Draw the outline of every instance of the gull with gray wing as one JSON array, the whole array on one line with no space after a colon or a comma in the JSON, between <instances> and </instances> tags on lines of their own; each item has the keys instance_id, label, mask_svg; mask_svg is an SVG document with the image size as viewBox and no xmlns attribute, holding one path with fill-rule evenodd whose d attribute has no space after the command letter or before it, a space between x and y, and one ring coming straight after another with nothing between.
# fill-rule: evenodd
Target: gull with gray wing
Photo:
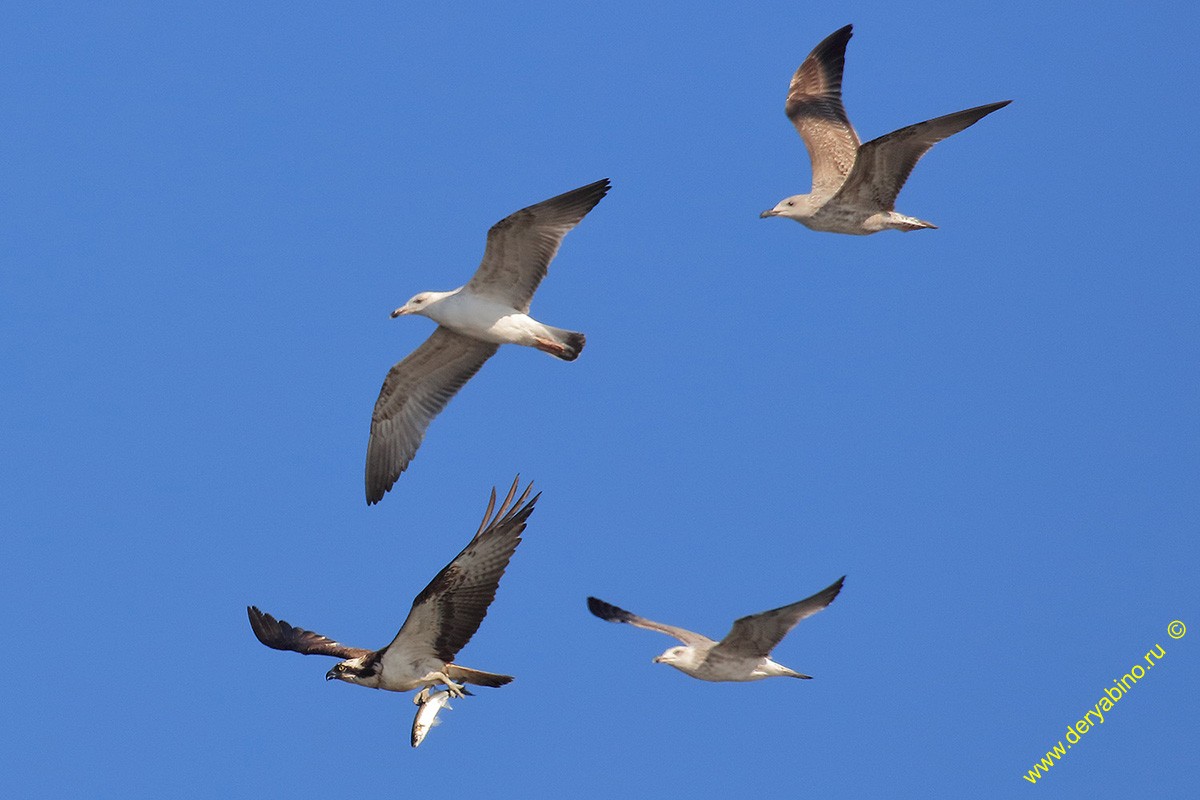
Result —
<instances>
[{"instance_id":1,"label":"gull with gray wing","mask_svg":"<svg viewBox=\"0 0 1200 800\"><path fill-rule=\"evenodd\" d=\"M781 217L795 220L813 230L864 236L888 229L907 231L938 227L934 224L895 212L895 200L919 159L936 143L968 127L1012 101L992 103L911 125L861 145L842 103L841 90L846 46L852 34L852 25L844 26L819 43L796 71L791 81L784 110L806 145L812 165L812 192L789 197L762 213L760 217Z\"/></svg>"},{"instance_id":2,"label":"gull with gray wing","mask_svg":"<svg viewBox=\"0 0 1200 800\"><path fill-rule=\"evenodd\" d=\"M261 643L274 649L342 658L325 677L378 689L399 692L423 689L413 702L420 704L429 698L429 687L444 684L450 696L459 697L466 693L464 684L498 687L513 681L511 676L480 671L452 663L459 650L466 645L481 624L540 494L528 499L532 485L513 503L520 476L493 517L496 495L494 488L480 527L468 545L417 595L407 618L391 643L377 651L348 647L322 635L292 626L252 606L247 608L251 628Z\"/></svg>"},{"instance_id":3,"label":"gull with gray wing","mask_svg":"<svg viewBox=\"0 0 1200 800\"><path fill-rule=\"evenodd\" d=\"M772 660L769 654L798 622L826 608L840 592L844 581L845 575L830 586L808 598L786 606L737 619L728 634L719 642L689 630L652 621L592 597L587 600L589 611L599 618L666 634L682 642L682 646L675 646L653 659L654 663L667 664L695 678L708 681L752 681L781 676L808 679L812 676L797 672Z\"/></svg>"},{"instance_id":4,"label":"gull with gray wing","mask_svg":"<svg viewBox=\"0 0 1200 800\"><path fill-rule=\"evenodd\" d=\"M365 470L365 489L368 504L378 503L410 464L431 422L495 352L504 343L533 347L565 361L576 360L586 341L583 333L548 326L529 316L530 303L565 235L605 196L611 186L607 178L517 211L494 225L488 232L484 257L474 276L463 286L453 290L422 292L394 311L390 316L421 315L439 323L432 335L412 353L392 367L384 381L372 415Z\"/></svg>"}]
</instances>

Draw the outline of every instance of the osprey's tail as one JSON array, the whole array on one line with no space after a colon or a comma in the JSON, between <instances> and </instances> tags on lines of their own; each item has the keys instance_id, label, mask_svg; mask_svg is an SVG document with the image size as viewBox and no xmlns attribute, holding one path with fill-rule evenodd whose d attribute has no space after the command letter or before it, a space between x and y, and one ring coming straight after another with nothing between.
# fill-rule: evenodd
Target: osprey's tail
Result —
<instances>
[{"instance_id":1,"label":"osprey's tail","mask_svg":"<svg viewBox=\"0 0 1200 800\"><path fill-rule=\"evenodd\" d=\"M485 672L456 665L450 663L446 668L446 675L457 682L489 687L498 687L509 683L513 680L513 676Z\"/></svg>"}]
</instances>

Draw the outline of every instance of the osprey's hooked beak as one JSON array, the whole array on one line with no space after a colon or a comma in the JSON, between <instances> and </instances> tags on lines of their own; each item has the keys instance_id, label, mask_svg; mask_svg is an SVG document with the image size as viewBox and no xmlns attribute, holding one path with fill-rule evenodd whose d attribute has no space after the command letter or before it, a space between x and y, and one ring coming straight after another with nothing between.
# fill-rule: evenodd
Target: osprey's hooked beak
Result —
<instances>
[{"instance_id":1,"label":"osprey's hooked beak","mask_svg":"<svg viewBox=\"0 0 1200 800\"><path fill-rule=\"evenodd\" d=\"M338 674L335 667L329 670L326 675L326 680L332 680L338 678Z\"/></svg>"}]
</instances>

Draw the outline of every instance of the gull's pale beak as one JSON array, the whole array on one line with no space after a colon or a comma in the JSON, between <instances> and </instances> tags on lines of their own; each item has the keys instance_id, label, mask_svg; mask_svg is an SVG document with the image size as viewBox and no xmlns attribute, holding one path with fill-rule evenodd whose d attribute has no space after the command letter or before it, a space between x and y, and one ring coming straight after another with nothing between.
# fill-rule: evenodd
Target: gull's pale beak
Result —
<instances>
[{"instance_id":1,"label":"gull's pale beak","mask_svg":"<svg viewBox=\"0 0 1200 800\"><path fill-rule=\"evenodd\" d=\"M656 657L652 659L652 663L663 663L662 658L661 656L656 656Z\"/></svg>"},{"instance_id":2,"label":"gull's pale beak","mask_svg":"<svg viewBox=\"0 0 1200 800\"><path fill-rule=\"evenodd\" d=\"M396 318L399 316L408 314L409 312L405 310L407 307L401 307L396 309L390 314L390 318Z\"/></svg>"},{"instance_id":3,"label":"gull's pale beak","mask_svg":"<svg viewBox=\"0 0 1200 800\"><path fill-rule=\"evenodd\" d=\"M760 215L760 219L765 218L776 216L777 212L773 209L769 209L764 211Z\"/></svg>"}]
</instances>

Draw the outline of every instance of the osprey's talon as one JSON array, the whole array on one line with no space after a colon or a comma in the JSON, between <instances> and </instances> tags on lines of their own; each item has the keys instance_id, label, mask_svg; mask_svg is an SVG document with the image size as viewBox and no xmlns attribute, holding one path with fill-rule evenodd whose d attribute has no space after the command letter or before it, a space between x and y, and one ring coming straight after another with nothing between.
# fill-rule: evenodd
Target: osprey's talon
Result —
<instances>
[{"instance_id":1,"label":"osprey's talon","mask_svg":"<svg viewBox=\"0 0 1200 800\"><path fill-rule=\"evenodd\" d=\"M447 679L445 683L448 692L451 698L461 698L465 696L465 687L463 684L459 684Z\"/></svg>"},{"instance_id":2,"label":"osprey's talon","mask_svg":"<svg viewBox=\"0 0 1200 800\"><path fill-rule=\"evenodd\" d=\"M428 700L430 693L429 687L425 686L414 696L413 701L414 704L419 706L424 704Z\"/></svg>"}]
</instances>

